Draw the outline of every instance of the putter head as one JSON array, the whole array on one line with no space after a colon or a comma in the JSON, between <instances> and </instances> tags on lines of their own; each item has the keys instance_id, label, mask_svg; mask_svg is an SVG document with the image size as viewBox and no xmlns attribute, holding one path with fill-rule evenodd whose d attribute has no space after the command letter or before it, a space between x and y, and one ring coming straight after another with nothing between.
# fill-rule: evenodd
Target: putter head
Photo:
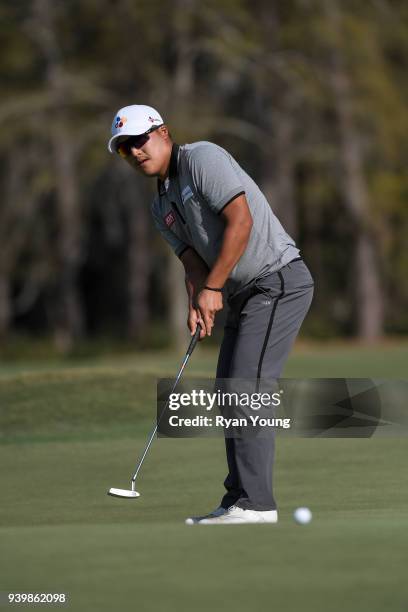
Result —
<instances>
[{"instance_id":1,"label":"putter head","mask_svg":"<svg viewBox=\"0 0 408 612\"><path fill-rule=\"evenodd\" d=\"M140 495L137 491L122 489L114 488L110 488L108 492L108 495L116 497L126 498L133 499L139 497Z\"/></svg>"}]
</instances>

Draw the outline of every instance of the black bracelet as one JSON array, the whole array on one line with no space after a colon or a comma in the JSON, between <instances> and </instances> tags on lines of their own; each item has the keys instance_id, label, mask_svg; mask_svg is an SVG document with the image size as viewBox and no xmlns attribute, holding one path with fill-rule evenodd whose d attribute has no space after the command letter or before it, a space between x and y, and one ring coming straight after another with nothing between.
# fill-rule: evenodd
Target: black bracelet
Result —
<instances>
[{"instance_id":1,"label":"black bracelet","mask_svg":"<svg viewBox=\"0 0 408 612\"><path fill-rule=\"evenodd\" d=\"M207 290L218 292L222 292L222 288L215 288L207 286L202 287Z\"/></svg>"}]
</instances>

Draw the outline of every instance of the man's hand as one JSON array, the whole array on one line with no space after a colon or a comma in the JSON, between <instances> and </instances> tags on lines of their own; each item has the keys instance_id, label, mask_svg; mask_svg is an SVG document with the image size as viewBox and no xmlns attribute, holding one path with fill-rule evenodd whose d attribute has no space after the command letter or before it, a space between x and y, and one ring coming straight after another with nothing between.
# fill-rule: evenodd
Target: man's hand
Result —
<instances>
[{"instance_id":1,"label":"man's hand","mask_svg":"<svg viewBox=\"0 0 408 612\"><path fill-rule=\"evenodd\" d=\"M200 335L200 340L205 337L206 334L204 322L202 318L201 314L197 308L190 306L189 308L187 324L188 327L192 336L195 334L196 330L197 324L200 324L201 328Z\"/></svg>"},{"instance_id":2,"label":"man's hand","mask_svg":"<svg viewBox=\"0 0 408 612\"><path fill-rule=\"evenodd\" d=\"M198 295L197 302L197 309L202 320L201 325L204 330L204 333L202 337L206 335L211 336L212 329L214 325L215 314L223 308L223 304L222 293L205 289L202 289Z\"/></svg>"}]
</instances>

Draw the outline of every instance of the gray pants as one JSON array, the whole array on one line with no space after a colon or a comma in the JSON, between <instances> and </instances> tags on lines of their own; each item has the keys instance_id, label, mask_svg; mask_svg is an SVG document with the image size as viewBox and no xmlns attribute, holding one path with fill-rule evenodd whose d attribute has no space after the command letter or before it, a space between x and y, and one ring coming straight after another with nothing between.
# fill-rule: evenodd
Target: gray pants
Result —
<instances>
[{"instance_id":1,"label":"gray pants","mask_svg":"<svg viewBox=\"0 0 408 612\"><path fill-rule=\"evenodd\" d=\"M271 381L280 377L288 355L312 301L313 291L313 279L303 260L294 260L279 271L268 276L255 280L253 285L228 300L229 310L217 366L217 378L266 379ZM227 492L220 503L225 508L235 504L241 508L259 510L271 510L277 507L273 496L272 477L274 454L274 436L266 438L250 438L246 437L225 439L228 466L229 471L224 483Z\"/></svg>"}]
</instances>

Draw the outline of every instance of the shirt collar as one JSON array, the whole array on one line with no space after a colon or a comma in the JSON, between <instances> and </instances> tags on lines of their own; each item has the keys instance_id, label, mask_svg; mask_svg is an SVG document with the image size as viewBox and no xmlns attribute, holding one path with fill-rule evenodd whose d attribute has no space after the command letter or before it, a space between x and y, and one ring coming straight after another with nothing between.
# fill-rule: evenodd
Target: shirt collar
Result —
<instances>
[{"instance_id":1,"label":"shirt collar","mask_svg":"<svg viewBox=\"0 0 408 612\"><path fill-rule=\"evenodd\" d=\"M170 180L178 176L178 155L180 147L177 143L173 143L169 165L169 178ZM157 184L159 196L165 195L166 191L165 182L158 179Z\"/></svg>"},{"instance_id":2,"label":"shirt collar","mask_svg":"<svg viewBox=\"0 0 408 612\"><path fill-rule=\"evenodd\" d=\"M174 143L173 142L172 149L169 167L169 178L171 179L177 177L178 173L178 156L179 150L180 148L178 144Z\"/></svg>"}]
</instances>

